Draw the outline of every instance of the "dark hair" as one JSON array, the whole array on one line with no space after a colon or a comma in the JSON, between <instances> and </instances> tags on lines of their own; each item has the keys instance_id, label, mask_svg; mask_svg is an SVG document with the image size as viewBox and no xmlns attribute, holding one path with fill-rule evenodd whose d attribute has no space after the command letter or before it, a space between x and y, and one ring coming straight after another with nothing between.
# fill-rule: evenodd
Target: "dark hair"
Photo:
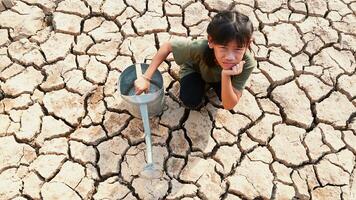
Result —
<instances>
[{"instance_id":1,"label":"dark hair","mask_svg":"<svg viewBox=\"0 0 356 200\"><path fill-rule=\"evenodd\" d=\"M214 43L219 44L225 45L231 41L236 40L238 47L246 47L249 43L251 39L253 31L253 25L248 16L247 16L236 11L221 11L215 15L212 19L207 28L207 33L212 39ZM213 49L211 49L207 46L204 53L204 60L208 66L213 66L215 63L215 58L214 54Z\"/></svg>"}]
</instances>

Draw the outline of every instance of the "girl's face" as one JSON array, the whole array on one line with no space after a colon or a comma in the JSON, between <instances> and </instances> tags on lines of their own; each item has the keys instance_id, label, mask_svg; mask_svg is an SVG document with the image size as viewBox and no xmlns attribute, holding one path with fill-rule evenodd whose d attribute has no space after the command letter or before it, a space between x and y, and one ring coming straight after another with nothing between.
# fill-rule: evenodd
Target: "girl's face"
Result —
<instances>
[{"instance_id":1,"label":"girl's face","mask_svg":"<svg viewBox=\"0 0 356 200\"><path fill-rule=\"evenodd\" d=\"M233 40L224 45L218 44L212 43L214 42L209 42L209 47L213 49L217 63L224 69L230 69L234 66L240 63L243 57L243 56L247 49L247 45L246 47L238 47L237 43Z\"/></svg>"}]
</instances>

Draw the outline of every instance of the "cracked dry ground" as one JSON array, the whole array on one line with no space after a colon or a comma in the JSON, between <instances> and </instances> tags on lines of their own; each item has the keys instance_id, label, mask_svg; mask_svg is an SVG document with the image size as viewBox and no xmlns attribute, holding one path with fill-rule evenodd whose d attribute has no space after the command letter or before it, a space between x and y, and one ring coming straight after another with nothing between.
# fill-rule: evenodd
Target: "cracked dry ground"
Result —
<instances>
[{"instance_id":1,"label":"cracked dry ground","mask_svg":"<svg viewBox=\"0 0 356 200\"><path fill-rule=\"evenodd\" d=\"M355 166L356 144L356 124L355 120L356 92L355 54L356 4L353 0L241 0L235 2L231 0L167 0L125 1L107 0L17 0L11 8L3 2L0 6L0 82L1 89L0 116L0 199L63 199L67 200L86 199L209 199L252 199L259 196L269 199L342 199L349 200L356 199L356 171ZM116 90L117 80L124 67L136 62L149 62L159 45L166 40L188 36L194 38L206 37L205 30L209 19L216 11L224 8L236 9L250 16L255 26L255 39L252 46L259 64L251 77L238 106L230 112L223 109L212 92L207 93L207 105L198 112L186 110L178 103L177 96L179 85L177 79L178 67L171 56L160 67L164 80L166 108L162 115L151 120L154 146L154 158L164 173L160 179L148 180L138 176L145 163L145 146L141 119L133 118Z\"/></svg>"}]
</instances>

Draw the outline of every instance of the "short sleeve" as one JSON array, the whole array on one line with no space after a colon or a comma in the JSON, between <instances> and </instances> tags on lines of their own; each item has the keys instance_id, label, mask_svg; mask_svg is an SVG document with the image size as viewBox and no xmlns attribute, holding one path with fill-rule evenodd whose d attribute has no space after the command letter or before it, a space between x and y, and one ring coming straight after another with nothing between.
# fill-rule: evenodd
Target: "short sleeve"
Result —
<instances>
[{"instance_id":1,"label":"short sleeve","mask_svg":"<svg viewBox=\"0 0 356 200\"><path fill-rule=\"evenodd\" d=\"M190 40L173 40L172 42L171 40L172 51L175 62L179 65L181 65L189 60L190 60L191 42Z\"/></svg>"},{"instance_id":2,"label":"short sleeve","mask_svg":"<svg viewBox=\"0 0 356 200\"><path fill-rule=\"evenodd\" d=\"M243 91L246 83L251 74L253 70L257 65L257 63L253 56L251 52L247 51L244 56L243 59L245 62L244 67L243 65L243 70L240 75L234 76L232 78L232 83L234 87L240 91Z\"/></svg>"}]
</instances>

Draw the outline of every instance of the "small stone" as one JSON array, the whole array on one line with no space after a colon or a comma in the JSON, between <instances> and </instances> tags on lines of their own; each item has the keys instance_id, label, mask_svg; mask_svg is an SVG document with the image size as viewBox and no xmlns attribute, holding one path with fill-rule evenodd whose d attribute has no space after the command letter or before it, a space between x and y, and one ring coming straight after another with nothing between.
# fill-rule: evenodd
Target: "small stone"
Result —
<instances>
[{"instance_id":1,"label":"small stone","mask_svg":"<svg viewBox=\"0 0 356 200\"><path fill-rule=\"evenodd\" d=\"M309 155L311 158L311 159L315 160L319 159L322 155L330 151L330 148L326 145L323 142L323 135L320 128L315 128L314 130L310 132L306 135L304 140L306 145L307 146L309 151Z\"/></svg>"},{"instance_id":2,"label":"small stone","mask_svg":"<svg viewBox=\"0 0 356 200\"><path fill-rule=\"evenodd\" d=\"M240 141L241 147L243 151L250 151L258 145L258 143L254 141L245 133L243 134L242 135Z\"/></svg>"},{"instance_id":3,"label":"small stone","mask_svg":"<svg viewBox=\"0 0 356 200\"><path fill-rule=\"evenodd\" d=\"M257 2L256 2L258 6L258 8L264 12L266 12L271 13L275 11L282 6L282 2L284 1L280 0L273 0L268 2L263 0L257 0Z\"/></svg>"},{"instance_id":4,"label":"small stone","mask_svg":"<svg viewBox=\"0 0 356 200\"><path fill-rule=\"evenodd\" d=\"M262 97L267 96L267 90L270 85L270 83L266 77L263 73L252 73L249 79L250 81L246 83L246 87L252 90L256 97ZM238 107L237 105L237 109L238 111ZM262 66L261 64L260 66Z\"/></svg>"},{"instance_id":5,"label":"small stone","mask_svg":"<svg viewBox=\"0 0 356 200\"><path fill-rule=\"evenodd\" d=\"M285 85L279 86L272 91L272 98L279 102L282 107L283 107L286 114L287 120L293 123L297 123L304 128L310 127L313 120L313 118L310 107L310 103L309 99L305 96L304 92L298 88L295 82L290 82Z\"/></svg>"},{"instance_id":6,"label":"small stone","mask_svg":"<svg viewBox=\"0 0 356 200\"><path fill-rule=\"evenodd\" d=\"M1 171L7 168L15 166L26 165L30 164L36 157L36 153L35 150L28 145L24 144L20 144L16 142L13 136L6 136L4 137L0 137L0 150L1 154L0 161L0 169Z\"/></svg>"},{"instance_id":7,"label":"small stone","mask_svg":"<svg viewBox=\"0 0 356 200\"><path fill-rule=\"evenodd\" d=\"M251 161L260 161L265 163L268 164L272 163L273 161L272 155L269 150L265 147L258 147L248 154L247 155Z\"/></svg>"},{"instance_id":8,"label":"small stone","mask_svg":"<svg viewBox=\"0 0 356 200\"><path fill-rule=\"evenodd\" d=\"M122 41L111 40L113 41L104 41L97 44L91 45L87 52L89 56L90 55L95 56L96 59L107 65L112 61L113 61L116 56L117 56L117 52L119 51L118 47L120 46L121 42Z\"/></svg>"},{"instance_id":9,"label":"small stone","mask_svg":"<svg viewBox=\"0 0 356 200\"><path fill-rule=\"evenodd\" d=\"M53 33L48 40L44 43L40 45L41 48L45 55L46 59L48 62L52 62L60 60L63 60L69 52L72 44L73 42L74 37L70 35L59 33Z\"/></svg>"},{"instance_id":10,"label":"small stone","mask_svg":"<svg viewBox=\"0 0 356 200\"><path fill-rule=\"evenodd\" d=\"M38 172L41 176L47 180L48 180L53 177L60 168L62 164L66 157L62 155L40 155L37 159L32 162L30 166L30 170L32 170L32 169Z\"/></svg>"},{"instance_id":11,"label":"small stone","mask_svg":"<svg viewBox=\"0 0 356 200\"><path fill-rule=\"evenodd\" d=\"M123 162L121 162L121 170L123 178L126 181L131 182L134 177L140 174L144 167L146 162L145 161L145 148L146 150L145 144L141 144L137 146L130 146L130 147L123 159Z\"/></svg>"},{"instance_id":12,"label":"small stone","mask_svg":"<svg viewBox=\"0 0 356 200\"><path fill-rule=\"evenodd\" d=\"M142 35L155 32L162 32L167 30L168 26L168 25L167 21L165 17L155 16L155 14L151 12L146 12L144 15L134 21L134 25L139 35Z\"/></svg>"},{"instance_id":13,"label":"small stone","mask_svg":"<svg viewBox=\"0 0 356 200\"><path fill-rule=\"evenodd\" d=\"M343 75L338 79L338 87L339 87L341 91L345 91L346 94L350 99L356 96L356 88L352 86L356 85L356 76L355 74L351 76Z\"/></svg>"},{"instance_id":14,"label":"small stone","mask_svg":"<svg viewBox=\"0 0 356 200\"><path fill-rule=\"evenodd\" d=\"M57 9L56 7L56 11L68 13L74 14L83 17L87 16L90 12L89 8L85 5L85 3L79 0L67 0L59 3Z\"/></svg>"},{"instance_id":15,"label":"small stone","mask_svg":"<svg viewBox=\"0 0 356 200\"><path fill-rule=\"evenodd\" d=\"M1 79L5 80L10 78L20 73L26 69L22 66L15 63L13 64L7 68L2 71L0 75L0 79Z\"/></svg>"},{"instance_id":16,"label":"small stone","mask_svg":"<svg viewBox=\"0 0 356 200\"><path fill-rule=\"evenodd\" d=\"M307 93L308 93L312 100L312 101L316 101L327 94L332 88L331 86L326 85L320 80L314 76L312 75L306 75L302 74L302 75L298 77L297 82L301 87L301 88L305 89Z\"/></svg>"},{"instance_id":17,"label":"small stone","mask_svg":"<svg viewBox=\"0 0 356 200\"><path fill-rule=\"evenodd\" d=\"M339 166L332 164L330 161L326 160L323 159L323 160L319 162L316 166L316 171L321 184L324 186L327 184L338 184L336 185L348 184L350 176L350 175L346 172Z\"/></svg>"},{"instance_id":18,"label":"small stone","mask_svg":"<svg viewBox=\"0 0 356 200\"><path fill-rule=\"evenodd\" d=\"M276 191L275 195L276 199L293 199L295 196L295 189L291 186L283 184L284 183L277 182L276 187Z\"/></svg>"},{"instance_id":19,"label":"small stone","mask_svg":"<svg viewBox=\"0 0 356 200\"><path fill-rule=\"evenodd\" d=\"M114 177L112 177L103 182L100 182L98 186L97 190L93 197L94 200L105 199L121 199L131 192L130 191L128 187L123 184L122 184Z\"/></svg>"},{"instance_id":20,"label":"small stone","mask_svg":"<svg viewBox=\"0 0 356 200\"><path fill-rule=\"evenodd\" d=\"M223 167L220 170L218 166L218 171L222 172L222 173L226 174L230 173L233 167L238 163L240 159L241 153L236 144L232 146L220 146L217 151L215 155L212 157Z\"/></svg>"},{"instance_id":21,"label":"small stone","mask_svg":"<svg viewBox=\"0 0 356 200\"><path fill-rule=\"evenodd\" d=\"M172 134L172 138L169 144L170 148L171 149L173 154L181 156L185 156L188 154L189 148L189 144L184 135L184 132L181 130L177 131L173 131Z\"/></svg>"},{"instance_id":22,"label":"small stone","mask_svg":"<svg viewBox=\"0 0 356 200\"><path fill-rule=\"evenodd\" d=\"M98 43L105 41L113 41L117 42L122 40L122 36L118 27L113 21L107 21L102 18L93 18L93 20L92 21L88 21L88 23L85 23L84 28L85 33L88 28L88 33L93 37L95 42Z\"/></svg>"},{"instance_id":23,"label":"small stone","mask_svg":"<svg viewBox=\"0 0 356 200\"><path fill-rule=\"evenodd\" d=\"M101 8L103 13L104 13L109 16L109 17L113 19L120 15L125 9L127 7L125 3L122 1L110 0L106 0L108 1L105 1Z\"/></svg>"},{"instance_id":24,"label":"small stone","mask_svg":"<svg viewBox=\"0 0 356 200\"><path fill-rule=\"evenodd\" d=\"M43 78L43 76L40 71L37 70L32 67L28 67L23 71L15 76L11 77L10 79L6 80L5 84L2 86L2 90L7 94L11 95L12 96L17 96L21 94L26 92L29 93L33 93L34 89L42 82Z\"/></svg>"},{"instance_id":25,"label":"small stone","mask_svg":"<svg viewBox=\"0 0 356 200\"><path fill-rule=\"evenodd\" d=\"M254 141L258 141L261 144L267 144L267 143L271 137L272 138L274 130L273 129L276 124L282 122L282 119L278 116L273 115L269 114L265 114L264 117L253 126L249 129L247 131Z\"/></svg>"},{"instance_id":26,"label":"small stone","mask_svg":"<svg viewBox=\"0 0 356 200\"><path fill-rule=\"evenodd\" d=\"M68 34L74 35L78 35L80 34L80 30L82 18L78 16L70 14L61 13L59 12L55 12L53 15L53 24L54 28L56 31Z\"/></svg>"},{"instance_id":27,"label":"small stone","mask_svg":"<svg viewBox=\"0 0 356 200\"><path fill-rule=\"evenodd\" d=\"M231 114L228 110L222 109L218 109L214 107L210 104L208 104L207 109L212 116L215 121L215 126L218 128L224 128L231 133L236 136L241 128L243 128L247 126L251 121L251 120L244 116L239 114ZM200 131L199 130L199 134L204 132ZM240 123L236 123L237 120ZM207 130L204 133L209 132Z\"/></svg>"},{"instance_id":28,"label":"small stone","mask_svg":"<svg viewBox=\"0 0 356 200\"><path fill-rule=\"evenodd\" d=\"M14 4L12 0L1 0L6 6L7 8L11 8L14 10L7 10L0 13L0 26L5 27L11 29L10 33L12 38L15 40L28 37L34 35L38 31L44 28L43 19L45 15L42 9L36 6L31 6L26 4L22 2L16 2L16 6L12 7Z\"/></svg>"},{"instance_id":29,"label":"small stone","mask_svg":"<svg viewBox=\"0 0 356 200\"><path fill-rule=\"evenodd\" d=\"M243 195L245 194L249 194L249 197L253 198L259 196L267 198L271 196L272 192L272 187L273 175L269 169L268 165L262 162L250 161L249 159L245 159L237 169L236 167L236 171L234 175L229 177L227 180L230 186L229 191L231 191L235 194L239 194Z\"/></svg>"},{"instance_id":30,"label":"small stone","mask_svg":"<svg viewBox=\"0 0 356 200\"><path fill-rule=\"evenodd\" d=\"M329 97L319 103L316 103L316 106L317 118L323 121L330 123L337 126L342 127L346 126L346 121L350 118L351 114L355 111L355 108L353 104L348 100L346 96L338 92L333 92ZM335 102L338 106L337 109L333 109L332 105L335 105Z\"/></svg>"},{"instance_id":31,"label":"small stone","mask_svg":"<svg viewBox=\"0 0 356 200\"><path fill-rule=\"evenodd\" d=\"M184 180L185 181L196 182L205 172L209 167L210 164L212 163L207 160L203 159L202 158L189 156L188 159L188 161L186 165L183 169L180 175L180 179Z\"/></svg>"},{"instance_id":32,"label":"small stone","mask_svg":"<svg viewBox=\"0 0 356 200\"><path fill-rule=\"evenodd\" d=\"M311 194L313 199L316 199L331 200L340 198L340 196L343 196L341 191L339 187L330 186L326 186L326 187L317 188L314 190L313 190Z\"/></svg>"},{"instance_id":33,"label":"small stone","mask_svg":"<svg viewBox=\"0 0 356 200\"><path fill-rule=\"evenodd\" d=\"M77 160L83 163L95 163L96 159L96 152L93 146L88 146L80 142L74 141L70 141L69 144L71 156L76 160Z\"/></svg>"},{"instance_id":34,"label":"small stone","mask_svg":"<svg viewBox=\"0 0 356 200\"><path fill-rule=\"evenodd\" d=\"M171 157L167 160L167 174L171 177L178 178L183 168L184 164L184 159L181 158Z\"/></svg>"},{"instance_id":35,"label":"small stone","mask_svg":"<svg viewBox=\"0 0 356 200\"><path fill-rule=\"evenodd\" d=\"M70 132L71 128L64 123L63 121L59 120L56 119L51 116L44 116L42 119L42 123L41 130L40 134L36 137L36 142L40 144L41 145L43 145L45 140L53 138L58 137L64 136Z\"/></svg>"},{"instance_id":36,"label":"small stone","mask_svg":"<svg viewBox=\"0 0 356 200\"><path fill-rule=\"evenodd\" d=\"M195 25L204 20L208 20L209 19L208 15L208 11L207 11L202 3L198 2L196 2L187 6L184 10L185 17L186 16L190 16L189 18L185 18L184 20L184 24L190 27L191 26ZM199 11L201 12L196 12Z\"/></svg>"},{"instance_id":37,"label":"small stone","mask_svg":"<svg viewBox=\"0 0 356 200\"><path fill-rule=\"evenodd\" d=\"M169 97L166 97L165 99L165 103L168 108L168 109L164 111L162 117L161 115L161 119L160 123L169 127L172 128L178 127L182 118L184 115L184 111L185 109L179 105L179 104Z\"/></svg>"},{"instance_id":38,"label":"small stone","mask_svg":"<svg viewBox=\"0 0 356 200\"><path fill-rule=\"evenodd\" d=\"M22 190L23 184L20 178L16 175L17 169L15 168L9 168L9 169L2 171L0 175L0 185L3 187L0 187L0 198L3 199L12 199L20 195Z\"/></svg>"},{"instance_id":39,"label":"small stone","mask_svg":"<svg viewBox=\"0 0 356 200\"><path fill-rule=\"evenodd\" d=\"M47 182L42 186L41 191L42 197L44 200L59 199L64 199L79 200L81 199L79 195L72 189L67 185L65 183L57 182Z\"/></svg>"},{"instance_id":40,"label":"small stone","mask_svg":"<svg viewBox=\"0 0 356 200\"><path fill-rule=\"evenodd\" d=\"M55 91L46 93L46 94L43 99L44 106L45 106L50 114L53 114L65 120L72 125L77 125L82 117L84 116L84 108L83 101L82 97L77 94L72 93L65 91L67 90L62 89L62 90Z\"/></svg>"},{"instance_id":41,"label":"small stone","mask_svg":"<svg viewBox=\"0 0 356 200\"><path fill-rule=\"evenodd\" d=\"M85 175L84 170L84 169L80 164L69 161L67 161L62 165L61 169L57 175L50 181L53 182L59 182L64 183L68 186L72 188L75 188L81 181Z\"/></svg>"},{"instance_id":42,"label":"small stone","mask_svg":"<svg viewBox=\"0 0 356 200\"><path fill-rule=\"evenodd\" d=\"M36 103L23 112L21 118L21 127L20 131L16 133L16 137L23 140L27 140L29 141L33 140L35 135L40 132L41 122L41 118L42 118L44 114L43 115L42 109L40 105Z\"/></svg>"},{"instance_id":43,"label":"small stone","mask_svg":"<svg viewBox=\"0 0 356 200\"><path fill-rule=\"evenodd\" d=\"M263 32L267 35L267 38L269 42L269 45L279 45L289 51L293 54L296 53L301 50L303 46L303 42L300 38L300 36L296 28L291 24L285 23L287 24L279 24L275 26L266 26L263 28Z\"/></svg>"},{"instance_id":44,"label":"small stone","mask_svg":"<svg viewBox=\"0 0 356 200\"><path fill-rule=\"evenodd\" d=\"M238 139L235 136L224 129L219 129L213 128L213 131L212 136L217 143L217 144L221 145L226 144L231 145Z\"/></svg>"},{"instance_id":45,"label":"small stone","mask_svg":"<svg viewBox=\"0 0 356 200\"><path fill-rule=\"evenodd\" d=\"M83 32L87 33L91 31L92 31L100 26L105 20L105 18L101 17L91 17L93 18L86 19L83 26L84 26L83 28Z\"/></svg>"},{"instance_id":46,"label":"small stone","mask_svg":"<svg viewBox=\"0 0 356 200\"><path fill-rule=\"evenodd\" d=\"M276 178L280 181L287 183L292 183L292 178L291 180L290 175L292 171L293 170L289 168L284 165L279 163L280 162L273 162L272 165L272 169L276 175Z\"/></svg>"},{"instance_id":47,"label":"small stone","mask_svg":"<svg viewBox=\"0 0 356 200\"><path fill-rule=\"evenodd\" d=\"M250 92L246 91L245 91L241 97L239 101L237 106L233 109L235 112L246 114L251 119L254 121L259 117L263 114L262 113L257 103L255 98Z\"/></svg>"},{"instance_id":48,"label":"small stone","mask_svg":"<svg viewBox=\"0 0 356 200\"><path fill-rule=\"evenodd\" d=\"M167 196L167 200L173 200L178 198L182 198L184 196L190 195L194 196L196 193L198 189L194 184L184 184L179 182L175 179L174 179L171 181L172 187L171 193Z\"/></svg>"},{"instance_id":49,"label":"small stone","mask_svg":"<svg viewBox=\"0 0 356 200\"><path fill-rule=\"evenodd\" d=\"M23 179L24 183L23 193L29 196L34 199L39 199L41 198L40 194L41 186L42 186L44 182L33 172L29 172L31 173L27 174L25 178Z\"/></svg>"},{"instance_id":50,"label":"small stone","mask_svg":"<svg viewBox=\"0 0 356 200\"><path fill-rule=\"evenodd\" d=\"M283 124L275 125L274 132L275 130L275 135L269 143L273 152L277 158L277 159L282 161L283 163L287 163L294 166L299 165L309 160L306 154L306 150L301 142L301 139L305 133L305 130L300 128ZM293 157L293 160L288 158ZM288 148L284 147L288 146Z\"/></svg>"},{"instance_id":51,"label":"small stone","mask_svg":"<svg viewBox=\"0 0 356 200\"><path fill-rule=\"evenodd\" d=\"M82 54L86 54L88 49L93 43L93 41L90 36L89 36L85 34L80 34L77 38L75 45L73 46L73 50L75 53Z\"/></svg>"},{"instance_id":52,"label":"small stone","mask_svg":"<svg viewBox=\"0 0 356 200\"><path fill-rule=\"evenodd\" d=\"M124 113L119 113L107 111L105 114L104 119L104 127L105 127L107 131L109 136L113 136L119 133L125 126L125 124L127 124L130 118L130 117L128 114Z\"/></svg>"},{"instance_id":53,"label":"small stone","mask_svg":"<svg viewBox=\"0 0 356 200\"><path fill-rule=\"evenodd\" d=\"M129 147L127 140L120 137L114 137L113 139L99 144L97 148L99 152L99 159L98 164L100 168L100 173L102 176L107 175L109 175L113 173L119 173L120 165L120 161L123 157L125 152Z\"/></svg>"},{"instance_id":54,"label":"small stone","mask_svg":"<svg viewBox=\"0 0 356 200\"><path fill-rule=\"evenodd\" d=\"M191 111L187 120L184 126L187 132L187 136L191 139L192 143L192 148L203 152L210 152L215 145L214 142L211 137L210 134L212 128L212 124L209 117L207 110L203 109L205 110L203 110L199 112L195 111Z\"/></svg>"},{"instance_id":55,"label":"small stone","mask_svg":"<svg viewBox=\"0 0 356 200\"><path fill-rule=\"evenodd\" d=\"M85 69L86 73L85 74L87 79L93 83L96 84L104 83L106 79L108 71L108 70L107 66L100 62L93 56L90 58L90 62L86 65Z\"/></svg>"},{"instance_id":56,"label":"small stone","mask_svg":"<svg viewBox=\"0 0 356 200\"><path fill-rule=\"evenodd\" d=\"M86 144L91 145L97 145L102 140L105 138L106 138L106 134L102 127L98 125L99 126L94 125L96 126L91 126L87 128L83 127L79 128L73 132L70 136L71 139L75 139L81 141Z\"/></svg>"},{"instance_id":57,"label":"small stone","mask_svg":"<svg viewBox=\"0 0 356 200\"><path fill-rule=\"evenodd\" d=\"M67 156L68 149L68 145L67 140L66 138L53 138L55 139L45 141L43 145L40 149L39 152L45 154L61 154Z\"/></svg>"},{"instance_id":58,"label":"small stone","mask_svg":"<svg viewBox=\"0 0 356 200\"><path fill-rule=\"evenodd\" d=\"M60 81L63 82L68 90L78 93L79 93L82 95L89 93L95 89L95 86L90 82L85 79L83 75L83 71L79 70L72 70L68 72L67 72L61 77ZM64 79L64 83L63 81Z\"/></svg>"},{"instance_id":59,"label":"small stone","mask_svg":"<svg viewBox=\"0 0 356 200\"><path fill-rule=\"evenodd\" d=\"M13 99L14 98L5 98L2 100L2 104L0 104L0 110L2 110L5 112L7 112L16 109L25 109L27 108L33 103L31 99L29 94L23 94L19 96Z\"/></svg>"}]
</instances>

